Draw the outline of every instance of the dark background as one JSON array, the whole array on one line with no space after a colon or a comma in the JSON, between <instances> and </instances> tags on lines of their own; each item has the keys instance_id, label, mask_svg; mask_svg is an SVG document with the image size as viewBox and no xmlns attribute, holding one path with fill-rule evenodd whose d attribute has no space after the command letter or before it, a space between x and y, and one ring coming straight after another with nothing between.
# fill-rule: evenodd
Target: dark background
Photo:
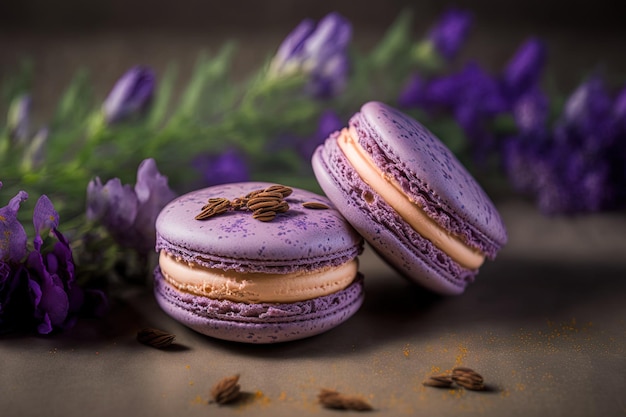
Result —
<instances>
[{"instance_id":1,"label":"dark background","mask_svg":"<svg viewBox=\"0 0 626 417\"><path fill-rule=\"evenodd\" d=\"M199 52L203 50L214 51L227 39L237 40L239 48L235 61L234 76L243 77L255 71L301 19L308 17L318 19L334 9L353 21L355 47L365 52L377 42L401 10L410 7L414 12L414 31L417 40L446 8L453 5L472 11L475 19L471 36L459 59L459 65L471 58L492 71L498 71L524 39L533 35L544 39L548 46L549 54L547 83L562 93L570 92L585 76L594 71L602 72L611 85L618 86L626 81L626 24L626 5L622 2L605 0L581 1L517 0L513 1L475 0L454 3L431 0L415 1L394 0L380 1L306 1L270 0L261 1L139 0L83 1L79 0L23 0L0 2L0 79L15 72L25 58L31 59L35 67L34 115L45 119L61 93L79 68L88 68L98 96L103 97L117 78L132 64L152 65L160 73L170 62L178 63L181 83L188 75Z\"/></svg>"}]
</instances>

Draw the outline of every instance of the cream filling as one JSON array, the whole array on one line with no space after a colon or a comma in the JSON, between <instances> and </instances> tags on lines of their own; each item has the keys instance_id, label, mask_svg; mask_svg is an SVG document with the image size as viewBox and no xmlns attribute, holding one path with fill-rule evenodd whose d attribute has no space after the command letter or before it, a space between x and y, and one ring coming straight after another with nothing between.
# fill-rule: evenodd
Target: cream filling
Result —
<instances>
[{"instance_id":1,"label":"cream filling","mask_svg":"<svg viewBox=\"0 0 626 417\"><path fill-rule=\"evenodd\" d=\"M169 283L181 290L215 299L225 299L237 302L250 303L289 303L307 300L334 293L346 288L353 282L358 270L358 260L354 259L337 267L328 267L311 271L300 271L288 274L244 273L228 270L212 269L179 260L164 251L161 251L159 261L162 274Z\"/></svg>"},{"instance_id":2,"label":"cream filling","mask_svg":"<svg viewBox=\"0 0 626 417\"><path fill-rule=\"evenodd\" d=\"M384 174L374 163L372 159L358 142L356 132L352 127L348 129L344 128L338 138L339 147L360 177L385 201L418 233L424 237L462 266L469 269L478 269L484 261L485 255L475 249L468 246L459 238L449 233L429 217L416 202L411 201L394 179Z\"/></svg>"}]
</instances>

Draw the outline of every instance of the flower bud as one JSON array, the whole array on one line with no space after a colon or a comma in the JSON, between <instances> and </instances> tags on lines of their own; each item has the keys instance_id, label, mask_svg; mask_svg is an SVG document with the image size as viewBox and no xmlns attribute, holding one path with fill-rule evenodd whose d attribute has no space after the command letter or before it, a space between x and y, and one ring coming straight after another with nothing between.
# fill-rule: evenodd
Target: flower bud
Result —
<instances>
[{"instance_id":1,"label":"flower bud","mask_svg":"<svg viewBox=\"0 0 626 417\"><path fill-rule=\"evenodd\" d=\"M152 98L156 82L154 73L150 68L138 66L135 66L126 72L116 83L105 100L102 108L106 122L110 124L115 123L141 113L146 110Z\"/></svg>"},{"instance_id":2,"label":"flower bud","mask_svg":"<svg viewBox=\"0 0 626 417\"><path fill-rule=\"evenodd\" d=\"M24 94L19 96L13 100L8 111L7 124L9 136L14 142L22 142L26 140L28 136L29 118L30 115L31 101L30 95Z\"/></svg>"},{"instance_id":3,"label":"flower bud","mask_svg":"<svg viewBox=\"0 0 626 417\"><path fill-rule=\"evenodd\" d=\"M287 37L280 46L270 65L270 76L279 77L302 74L308 77L307 91L314 97L331 97L342 91L345 85L348 74L348 62L347 49L351 38L352 30L350 22L337 13L330 13L316 24L308 19L301 22Z\"/></svg>"}]
</instances>

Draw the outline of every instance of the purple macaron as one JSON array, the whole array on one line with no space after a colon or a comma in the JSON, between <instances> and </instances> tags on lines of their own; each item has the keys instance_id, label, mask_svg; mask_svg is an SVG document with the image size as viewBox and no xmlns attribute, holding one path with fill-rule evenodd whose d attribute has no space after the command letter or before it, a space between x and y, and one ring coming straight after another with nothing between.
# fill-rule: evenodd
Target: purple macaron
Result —
<instances>
[{"instance_id":1,"label":"purple macaron","mask_svg":"<svg viewBox=\"0 0 626 417\"><path fill-rule=\"evenodd\" d=\"M314 153L312 161L315 174L322 189L335 206L380 255L405 276L431 290L443 294L461 294L474 279L484 259L493 259L507 240L506 229L498 212L485 192L446 146L420 123L402 112L380 102L368 102L350 119L348 127L331 135Z\"/></svg>"},{"instance_id":2,"label":"purple macaron","mask_svg":"<svg viewBox=\"0 0 626 417\"><path fill-rule=\"evenodd\" d=\"M159 267L155 271L155 297L162 309L176 320L201 333L220 339L251 343L274 343L304 338L324 332L344 322L358 310L363 301L363 281L358 271L357 256L361 253L363 240L326 198L304 190L286 188L292 192L279 198L282 209L269 219L258 213L249 196L274 185L261 182L248 182L215 186L195 191L177 198L164 207L156 221L157 239L156 248L160 253ZM212 210L212 205L223 205L215 214L198 219L200 213ZM272 198L257 197L260 206L274 204Z\"/></svg>"}]
</instances>

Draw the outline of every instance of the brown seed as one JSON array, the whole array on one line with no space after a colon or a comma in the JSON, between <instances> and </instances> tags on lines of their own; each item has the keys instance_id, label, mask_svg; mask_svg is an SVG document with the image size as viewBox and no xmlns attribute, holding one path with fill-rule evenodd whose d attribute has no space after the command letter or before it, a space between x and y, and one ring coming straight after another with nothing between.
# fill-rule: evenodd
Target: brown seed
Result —
<instances>
[{"instance_id":1,"label":"brown seed","mask_svg":"<svg viewBox=\"0 0 626 417\"><path fill-rule=\"evenodd\" d=\"M373 409L372 406L360 397L344 395L336 391L327 389L322 389L318 395L318 400L325 408L349 410L362 411L369 411Z\"/></svg>"},{"instance_id":2,"label":"brown seed","mask_svg":"<svg viewBox=\"0 0 626 417\"><path fill-rule=\"evenodd\" d=\"M253 218L260 221L267 222L271 221L272 220L276 217L276 212L274 211L270 211L258 210L260 211L255 211L253 214Z\"/></svg>"},{"instance_id":3,"label":"brown seed","mask_svg":"<svg viewBox=\"0 0 626 417\"><path fill-rule=\"evenodd\" d=\"M458 367L453 369L452 373L453 379L455 375L456 376L462 376L469 377L478 382L483 382L484 380L482 376L471 368L463 367Z\"/></svg>"},{"instance_id":4,"label":"brown seed","mask_svg":"<svg viewBox=\"0 0 626 417\"><path fill-rule=\"evenodd\" d=\"M235 210L239 210L246 207L249 200L248 198L244 197L237 197L231 201L231 207Z\"/></svg>"},{"instance_id":5,"label":"brown seed","mask_svg":"<svg viewBox=\"0 0 626 417\"><path fill-rule=\"evenodd\" d=\"M268 187L263 191L268 192L279 192L281 193L283 198L285 198L292 194L293 190L293 189L290 188L282 185L273 185Z\"/></svg>"},{"instance_id":6,"label":"brown seed","mask_svg":"<svg viewBox=\"0 0 626 417\"><path fill-rule=\"evenodd\" d=\"M455 383L464 388L472 390L481 390L485 389L484 383L484 379L482 376L472 369L464 367L458 367L453 369L452 378Z\"/></svg>"},{"instance_id":7,"label":"brown seed","mask_svg":"<svg viewBox=\"0 0 626 417\"><path fill-rule=\"evenodd\" d=\"M224 378L214 385L211 390L211 394L213 401L219 404L226 404L234 401L238 399L241 393L240 385L238 383L239 379L239 375L235 375L228 377Z\"/></svg>"},{"instance_id":8,"label":"brown seed","mask_svg":"<svg viewBox=\"0 0 626 417\"><path fill-rule=\"evenodd\" d=\"M304 208L320 210L323 209L330 209L328 208L330 207L325 204L317 202L305 202L301 204Z\"/></svg>"},{"instance_id":9,"label":"brown seed","mask_svg":"<svg viewBox=\"0 0 626 417\"><path fill-rule=\"evenodd\" d=\"M280 200L273 200L258 198L254 197L256 198L251 199L248 201L247 208L254 211L260 209L276 207L280 204Z\"/></svg>"},{"instance_id":10,"label":"brown seed","mask_svg":"<svg viewBox=\"0 0 626 417\"><path fill-rule=\"evenodd\" d=\"M289 204L285 201L283 201L275 207L274 211L275 211L278 213L283 213L288 211L290 207L289 208Z\"/></svg>"},{"instance_id":11,"label":"brown seed","mask_svg":"<svg viewBox=\"0 0 626 417\"><path fill-rule=\"evenodd\" d=\"M208 201L209 204L216 204L225 203L229 203L229 200L225 198L221 197L216 197L218 198L209 198Z\"/></svg>"},{"instance_id":12,"label":"brown seed","mask_svg":"<svg viewBox=\"0 0 626 417\"><path fill-rule=\"evenodd\" d=\"M158 329L150 328L145 328L138 331L137 336L137 340L142 343L155 348L160 349L166 348L172 344L175 338L175 335L166 332Z\"/></svg>"},{"instance_id":13,"label":"brown seed","mask_svg":"<svg viewBox=\"0 0 626 417\"><path fill-rule=\"evenodd\" d=\"M434 376L430 376L427 380L423 382L423 385L426 386L441 388L448 388L452 386L453 380L451 376L445 375L438 375Z\"/></svg>"},{"instance_id":14,"label":"brown seed","mask_svg":"<svg viewBox=\"0 0 626 417\"><path fill-rule=\"evenodd\" d=\"M201 212L197 215L195 217L196 220L203 220L216 215L221 214L227 211L231 207L231 203L228 199L224 198L210 198L207 203L202 207Z\"/></svg>"},{"instance_id":15,"label":"brown seed","mask_svg":"<svg viewBox=\"0 0 626 417\"><path fill-rule=\"evenodd\" d=\"M283 196L281 192L277 191L272 191L268 192L266 191L262 191L254 196L254 198L263 198L281 200L283 199Z\"/></svg>"},{"instance_id":16,"label":"brown seed","mask_svg":"<svg viewBox=\"0 0 626 417\"><path fill-rule=\"evenodd\" d=\"M245 195L244 199L245 198L248 199L253 197L262 192L264 191L261 189L257 189L259 190L254 190Z\"/></svg>"}]
</instances>

